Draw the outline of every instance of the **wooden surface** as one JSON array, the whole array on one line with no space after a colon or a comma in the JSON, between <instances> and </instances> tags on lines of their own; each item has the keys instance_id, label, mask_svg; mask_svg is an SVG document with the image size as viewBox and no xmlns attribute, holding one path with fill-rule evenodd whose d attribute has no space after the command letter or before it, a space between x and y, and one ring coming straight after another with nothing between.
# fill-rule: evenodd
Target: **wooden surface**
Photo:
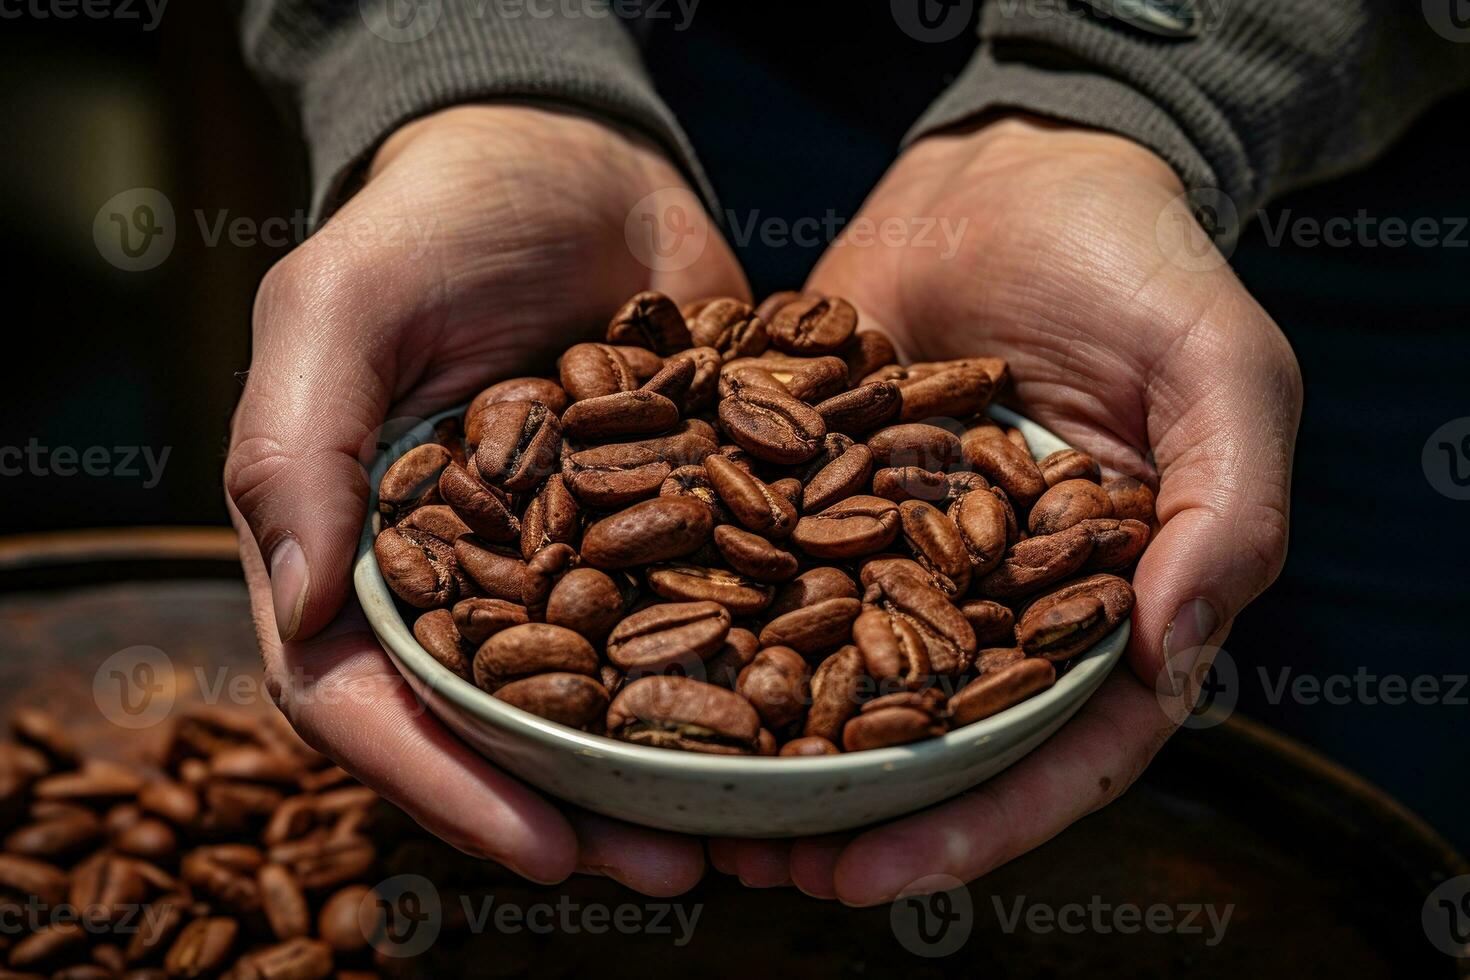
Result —
<instances>
[{"instance_id":1,"label":"wooden surface","mask_svg":"<svg viewBox=\"0 0 1470 980\"><path fill-rule=\"evenodd\" d=\"M725 976L789 973L804 977L924 976L1177 978L1181 976L1275 978L1470 977L1470 964L1435 951L1419 920L1424 899L1438 881L1470 871L1459 856L1395 802L1318 756L1236 716L1217 728L1180 734L1123 799L967 889L970 908L939 941L967 936L955 955L926 959L907 951L889 908L853 910L807 898L787 888L755 893L713 872L695 892L677 901L700 917L687 945L675 946L676 933L500 932L442 941L411 971L428 976L468 970L488 975ZM207 691L234 690L254 710L274 710L258 696L258 661L242 583L228 574L227 532L151 532L60 543L0 541L0 568L8 576L0 604L0 702L38 704L68 718L81 738L110 756L134 758L162 724L125 739L100 709L92 687L100 665L120 650L151 646L173 667L168 696L179 706ZM502 883L493 890L500 904L636 905L651 919L652 905L605 879L579 878L554 888ZM1198 928L1124 933L1109 925L1117 908L1155 906ZM1200 905L1231 915L1222 937L1211 945L1213 927ZM93 559L130 572L129 580L99 582ZM1080 929L1044 926L1047 914L1061 914ZM1013 929L1007 921L1019 909L1026 913Z\"/></svg>"}]
</instances>

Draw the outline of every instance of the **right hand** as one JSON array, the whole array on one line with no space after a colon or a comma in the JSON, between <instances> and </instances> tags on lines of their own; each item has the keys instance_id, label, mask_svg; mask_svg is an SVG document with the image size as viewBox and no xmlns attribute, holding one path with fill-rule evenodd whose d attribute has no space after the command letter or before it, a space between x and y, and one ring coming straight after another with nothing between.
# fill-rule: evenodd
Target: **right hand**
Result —
<instances>
[{"instance_id":1,"label":"right hand","mask_svg":"<svg viewBox=\"0 0 1470 980\"><path fill-rule=\"evenodd\" d=\"M350 590L349 573L366 513L366 470L384 420L427 415L467 400L495 379L544 371L553 353L601 326L628 295L657 288L680 303L706 295L748 295L738 264L700 209L688 218L709 236L703 251L686 268L660 273L639 260L625 240L625 223L640 198L686 185L673 164L644 140L582 116L510 105L450 108L394 133L375 157L364 185L319 232L269 271L256 299L252 366L233 424L224 484L241 545L269 692L302 737L441 837L469 853L489 857L538 882L558 881L575 870L603 872L646 894L674 895L695 884L704 867L700 842L557 807L488 763L424 709L369 631Z\"/></svg>"}]
</instances>

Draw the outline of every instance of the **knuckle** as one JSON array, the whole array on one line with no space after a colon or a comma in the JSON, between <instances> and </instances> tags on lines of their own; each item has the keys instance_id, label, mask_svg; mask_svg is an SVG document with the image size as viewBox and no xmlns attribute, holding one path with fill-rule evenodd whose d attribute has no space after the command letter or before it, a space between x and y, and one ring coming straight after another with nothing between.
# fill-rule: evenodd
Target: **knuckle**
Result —
<instances>
[{"instance_id":1,"label":"knuckle","mask_svg":"<svg viewBox=\"0 0 1470 980\"><path fill-rule=\"evenodd\" d=\"M1284 566L1289 536L1289 520L1284 503L1262 503L1255 508L1246 523L1242 539L1252 570L1252 581L1259 593L1276 580Z\"/></svg>"},{"instance_id":2,"label":"knuckle","mask_svg":"<svg viewBox=\"0 0 1470 980\"><path fill-rule=\"evenodd\" d=\"M227 458L224 474L224 486L227 494L241 512L248 515L257 501L291 464L291 456L279 442L268 437L255 436L241 439L233 445Z\"/></svg>"}]
</instances>

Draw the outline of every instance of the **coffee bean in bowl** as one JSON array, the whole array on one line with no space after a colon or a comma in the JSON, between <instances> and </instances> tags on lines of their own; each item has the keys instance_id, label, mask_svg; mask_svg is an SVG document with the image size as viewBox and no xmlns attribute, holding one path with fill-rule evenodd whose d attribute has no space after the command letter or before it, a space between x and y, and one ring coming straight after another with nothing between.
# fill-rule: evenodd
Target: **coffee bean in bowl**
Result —
<instances>
[{"instance_id":1,"label":"coffee bean in bowl","mask_svg":"<svg viewBox=\"0 0 1470 980\"><path fill-rule=\"evenodd\" d=\"M1006 362L993 356L899 366L891 345L839 297L809 297L764 316L733 298L677 306L657 293L639 294L613 317L603 342L575 344L541 376L499 381L463 408L427 420L383 454L370 473L374 494L354 578L369 623L404 675L440 719L498 764L547 792L606 815L682 832L758 837L833 832L911 811L967 789L1018 760L1063 724L1101 683L1126 644L1133 596L1127 577L1152 532L1152 496L1142 482L1105 476L1094 459L993 401L1010 379Z\"/></svg>"}]
</instances>

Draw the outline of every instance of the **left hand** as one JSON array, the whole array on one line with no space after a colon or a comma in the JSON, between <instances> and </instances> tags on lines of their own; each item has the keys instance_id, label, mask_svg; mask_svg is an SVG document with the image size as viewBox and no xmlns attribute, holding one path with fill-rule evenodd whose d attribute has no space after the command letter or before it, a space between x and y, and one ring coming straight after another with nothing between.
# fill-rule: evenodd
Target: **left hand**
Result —
<instances>
[{"instance_id":1,"label":"left hand","mask_svg":"<svg viewBox=\"0 0 1470 980\"><path fill-rule=\"evenodd\" d=\"M1213 261L1170 261L1177 234L1203 235L1181 206L1182 185L1166 162L1126 138L1010 116L973 131L926 137L903 154L865 204L860 216L820 262L806 288L847 298L859 308L866 326L884 328L910 360L932 360L982 354L1009 359L1017 408L1115 471L1157 482L1160 529L1137 566L1129 671L1116 671L1075 717L1044 745L996 778L948 802L864 832L791 842L719 840L709 848L714 866L758 887L792 883L809 894L863 906L887 902L938 873L969 881L1038 845L1124 792L1175 730L1180 700L1197 694L1197 685L1234 618L1279 572L1285 555L1291 461L1302 399L1300 372L1288 342L1216 252Z\"/></svg>"}]
</instances>

